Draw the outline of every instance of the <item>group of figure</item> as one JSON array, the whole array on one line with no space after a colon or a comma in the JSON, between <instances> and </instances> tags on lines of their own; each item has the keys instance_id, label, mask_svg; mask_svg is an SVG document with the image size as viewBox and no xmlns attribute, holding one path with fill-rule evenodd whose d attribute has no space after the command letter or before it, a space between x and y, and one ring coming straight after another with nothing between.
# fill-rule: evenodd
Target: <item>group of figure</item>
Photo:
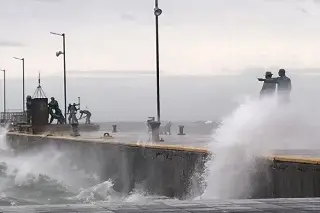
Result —
<instances>
[{"instance_id":1,"label":"group of figure","mask_svg":"<svg viewBox=\"0 0 320 213\"><path fill-rule=\"evenodd\" d=\"M260 92L260 98L262 98L268 96L274 95L277 87L277 95L280 101L283 102L289 102L290 100L291 86L291 79L287 77L284 69L280 69L278 73L279 76L275 78L271 78L273 74L269 71L268 70L265 74L265 78L258 78L259 81L263 81L264 82L262 88Z\"/></svg>"},{"instance_id":2,"label":"group of figure","mask_svg":"<svg viewBox=\"0 0 320 213\"><path fill-rule=\"evenodd\" d=\"M58 102L56 101L54 97L51 97L51 100L48 105L49 109L50 119L50 124L52 123L54 119L56 119L58 124L63 124L65 123L65 119L63 115L61 110L60 110ZM68 119L68 123L71 124L78 124L78 119L76 115L79 109L80 108L76 108L80 105L79 104L73 103L74 104L69 104L67 114L69 114ZM90 124L91 113L87 110L80 110L80 115L79 119L86 118L86 124ZM82 116L85 115L84 117Z\"/></svg>"},{"instance_id":3,"label":"group of figure","mask_svg":"<svg viewBox=\"0 0 320 213\"><path fill-rule=\"evenodd\" d=\"M78 119L76 115L79 108L76 107L80 106L80 104L72 103L74 104L69 104L68 109L68 115L69 113L68 120L69 124L78 124ZM79 120L85 118L86 118L85 124L90 124L91 112L87 110L80 110L80 115ZM84 117L82 116L85 115Z\"/></svg>"}]
</instances>

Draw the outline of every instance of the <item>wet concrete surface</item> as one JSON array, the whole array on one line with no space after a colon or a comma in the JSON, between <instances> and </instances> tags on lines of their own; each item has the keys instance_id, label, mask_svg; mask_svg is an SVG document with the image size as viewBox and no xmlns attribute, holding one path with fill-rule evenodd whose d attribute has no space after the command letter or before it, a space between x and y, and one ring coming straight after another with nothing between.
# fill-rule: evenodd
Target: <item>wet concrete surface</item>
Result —
<instances>
[{"instance_id":1,"label":"wet concrete surface","mask_svg":"<svg viewBox=\"0 0 320 213\"><path fill-rule=\"evenodd\" d=\"M167 200L150 202L146 204L132 203L107 203L85 204L63 205L24 206L0 207L0 211L4 213L12 213L21 212L25 213L34 212L68 212L72 213L79 212L90 212L113 213L123 213L127 212L134 213L164 212L185 213L204 213L208 212L215 213L221 213L223 212L234 213L305 213L320 212L320 198L305 198L303 199L261 199L253 200L255 199L243 200L208 200L186 201Z\"/></svg>"}]
</instances>

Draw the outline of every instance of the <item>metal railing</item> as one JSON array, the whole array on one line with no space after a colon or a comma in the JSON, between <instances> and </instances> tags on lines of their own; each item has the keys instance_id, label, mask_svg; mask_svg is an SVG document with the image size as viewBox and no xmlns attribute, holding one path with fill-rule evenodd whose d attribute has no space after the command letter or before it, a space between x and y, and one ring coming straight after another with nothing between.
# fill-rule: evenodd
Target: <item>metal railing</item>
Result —
<instances>
[{"instance_id":1,"label":"metal railing","mask_svg":"<svg viewBox=\"0 0 320 213\"><path fill-rule=\"evenodd\" d=\"M1 123L25 123L26 121L26 113L20 111L18 112L9 112L3 113L5 112L0 112L0 119Z\"/></svg>"}]
</instances>

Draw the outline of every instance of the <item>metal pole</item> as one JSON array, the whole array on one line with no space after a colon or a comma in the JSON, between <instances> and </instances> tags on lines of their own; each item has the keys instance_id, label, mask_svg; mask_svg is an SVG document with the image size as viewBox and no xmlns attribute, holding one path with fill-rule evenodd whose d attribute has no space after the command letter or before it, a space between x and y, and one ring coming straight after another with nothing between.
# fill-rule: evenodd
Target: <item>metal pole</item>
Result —
<instances>
[{"instance_id":1,"label":"metal pole","mask_svg":"<svg viewBox=\"0 0 320 213\"><path fill-rule=\"evenodd\" d=\"M23 77L23 114L25 111L25 69L24 62L24 58L22 58L22 63Z\"/></svg>"},{"instance_id":2,"label":"metal pole","mask_svg":"<svg viewBox=\"0 0 320 213\"><path fill-rule=\"evenodd\" d=\"M3 94L4 92L3 96L4 98L3 107L3 120L6 121L6 86L5 82L6 80L5 73L5 69L4 69L0 71L3 71L4 75L3 76L3 80L4 84L3 82L4 89Z\"/></svg>"},{"instance_id":3,"label":"metal pole","mask_svg":"<svg viewBox=\"0 0 320 213\"><path fill-rule=\"evenodd\" d=\"M64 59L63 57L64 63L64 106L65 110L64 117L65 115L65 120L66 122L67 110L67 99L66 84L66 57L65 42L65 35L64 33L62 34L63 40L63 55Z\"/></svg>"},{"instance_id":4,"label":"metal pole","mask_svg":"<svg viewBox=\"0 0 320 213\"><path fill-rule=\"evenodd\" d=\"M5 76L6 71L4 70L3 69L4 75L4 107L3 105L4 109L4 120L6 116L6 74Z\"/></svg>"},{"instance_id":5,"label":"metal pole","mask_svg":"<svg viewBox=\"0 0 320 213\"><path fill-rule=\"evenodd\" d=\"M157 118L159 123L160 121L160 90L159 73L159 69L160 64L159 61L159 38L158 21L158 15L155 15L156 33L156 66L157 84ZM155 0L155 8L158 8L158 0Z\"/></svg>"}]
</instances>

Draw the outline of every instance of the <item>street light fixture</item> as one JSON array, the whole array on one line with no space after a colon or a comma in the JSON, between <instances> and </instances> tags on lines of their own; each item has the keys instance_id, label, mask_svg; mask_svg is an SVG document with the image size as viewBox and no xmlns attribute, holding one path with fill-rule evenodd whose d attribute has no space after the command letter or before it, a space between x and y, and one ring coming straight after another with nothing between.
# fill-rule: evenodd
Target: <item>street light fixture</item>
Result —
<instances>
[{"instance_id":1,"label":"street light fixture","mask_svg":"<svg viewBox=\"0 0 320 213\"><path fill-rule=\"evenodd\" d=\"M60 34L58 33L50 32L50 34L60 36L62 36L63 40L63 51L60 51L56 52L56 56L59 57L61 55L63 55L64 71L64 104L65 112L64 115L66 120L67 109L67 105L66 90L66 60L65 51L66 53L65 48L65 35L64 33Z\"/></svg>"},{"instance_id":2,"label":"street light fixture","mask_svg":"<svg viewBox=\"0 0 320 213\"><path fill-rule=\"evenodd\" d=\"M160 90L159 73L160 66L159 59L159 36L158 17L162 14L162 10L158 7L158 0L155 0L155 6L154 10L156 30L156 67L157 85L157 118L159 123L160 121Z\"/></svg>"},{"instance_id":3,"label":"street light fixture","mask_svg":"<svg viewBox=\"0 0 320 213\"><path fill-rule=\"evenodd\" d=\"M23 89L22 89L23 91L23 96L22 94L23 104L23 114L25 111L25 73L24 62L24 58L12 57L17 60L21 60L22 62L22 73L23 71L22 75L23 87L22 85Z\"/></svg>"},{"instance_id":4,"label":"street light fixture","mask_svg":"<svg viewBox=\"0 0 320 213\"><path fill-rule=\"evenodd\" d=\"M4 83L4 95L3 93L4 99L4 103L3 107L4 113L4 117L3 117L5 122L6 118L6 78L5 73L6 73L5 69L1 69L2 72L3 70L4 76L3 74L4 78L4 81L3 79Z\"/></svg>"}]
</instances>

